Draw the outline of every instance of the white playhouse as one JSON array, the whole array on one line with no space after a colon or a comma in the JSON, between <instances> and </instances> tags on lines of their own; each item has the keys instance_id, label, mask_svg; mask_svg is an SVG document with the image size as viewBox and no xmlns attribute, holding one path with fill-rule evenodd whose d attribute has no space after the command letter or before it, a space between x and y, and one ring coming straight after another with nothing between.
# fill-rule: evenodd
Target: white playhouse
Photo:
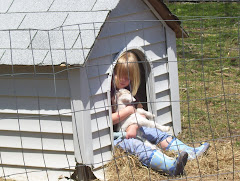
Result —
<instances>
[{"instance_id":1,"label":"white playhouse","mask_svg":"<svg viewBox=\"0 0 240 181\"><path fill-rule=\"evenodd\" d=\"M6 0L0 2L0 81L1 85L0 96L0 177L22 180L56 180L62 175L69 177L75 169L76 163L90 166L95 174L100 178L103 165L112 159L113 145L110 96L112 72L118 55L125 51L130 50L135 51L141 62L142 83L140 89L141 101L146 102L144 107L156 115L155 121L161 124L172 126L171 133L177 135L181 131L177 59L176 50L176 38L187 36L176 16L172 14L163 2L159 0L33 0L20 0L16 1Z\"/></svg>"}]
</instances>

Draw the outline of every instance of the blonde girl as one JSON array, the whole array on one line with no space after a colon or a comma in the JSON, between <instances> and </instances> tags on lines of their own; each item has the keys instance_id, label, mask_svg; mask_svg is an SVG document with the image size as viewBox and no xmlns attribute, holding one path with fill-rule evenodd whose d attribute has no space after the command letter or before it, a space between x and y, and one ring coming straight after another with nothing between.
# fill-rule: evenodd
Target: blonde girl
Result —
<instances>
[{"instance_id":1,"label":"blonde girl","mask_svg":"<svg viewBox=\"0 0 240 181\"><path fill-rule=\"evenodd\" d=\"M126 133L120 134L126 136L120 136L114 140L114 145L121 148L127 152L134 155L138 157L139 161L144 165L158 171L162 171L169 174L174 176L182 174L188 159L193 159L200 155L208 149L209 145L208 143L204 143L204 144L197 148L193 148L186 145L176 138L171 136L166 133L154 128L140 127L136 124L132 124L127 128ZM131 51L127 51L120 56L114 69L114 74L113 74L111 91L112 101L112 119L113 125L117 124L136 112L136 107L142 107L141 103L132 104L121 110L116 112L117 103L115 97L115 93L120 89L125 88L129 90L136 99L136 95L141 82L140 77L140 71L138 58L136 54ZM162 149L174 151L178 153L178 158L171 158L162 153L160 149L154 150L144 145L142 139L136 138L138 130L140 131L143 139L146 139L152 143L158 145Z\"/></svg>"}]
</instances>

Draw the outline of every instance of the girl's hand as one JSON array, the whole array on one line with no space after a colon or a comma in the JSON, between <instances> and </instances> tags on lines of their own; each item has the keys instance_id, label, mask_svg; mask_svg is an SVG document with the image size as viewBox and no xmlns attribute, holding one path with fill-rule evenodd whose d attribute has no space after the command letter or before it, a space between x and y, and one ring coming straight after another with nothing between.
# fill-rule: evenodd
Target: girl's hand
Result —
<instances>
[{"instance_id":1,"label":"girl's hand","mask_svg":"<svg viewBox=\"0 0 240 181\"><path fill-rule=\"evenodd\" d=\"M133 124L129 126L126 131L127 135L126 136L127 139L132 138L136 138L138 129L139 128L137 124Z\"/></svg>"}]
</instances>

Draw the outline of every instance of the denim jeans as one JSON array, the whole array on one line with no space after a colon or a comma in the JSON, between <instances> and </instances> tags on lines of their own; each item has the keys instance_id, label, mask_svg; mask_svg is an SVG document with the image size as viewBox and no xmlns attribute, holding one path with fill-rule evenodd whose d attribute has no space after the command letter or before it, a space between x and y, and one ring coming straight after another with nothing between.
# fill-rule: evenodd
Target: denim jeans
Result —
<instances>
[{"instance_id":1,"label":"denim jeans","mask_svg":"<svg viewBox=\"0 0 240 181\"><path fill-rule=\"evenodd\" d=\"M145 145L144 145L143 141L137 138L130 138L132 139L121 138L121 137L115 140L114 141L114 145L120 148L121 148L127 152L134 155L138 157L139 161L146 166L149 166L150 161L154 153L154 150L153 150L149 147ZM165 132L159 131L161 130L154 128L142 127L138 130L141 132L143 138L146 139L153 144L157 144L165 139L170 136Z\"/></svg>"}]
</instances>

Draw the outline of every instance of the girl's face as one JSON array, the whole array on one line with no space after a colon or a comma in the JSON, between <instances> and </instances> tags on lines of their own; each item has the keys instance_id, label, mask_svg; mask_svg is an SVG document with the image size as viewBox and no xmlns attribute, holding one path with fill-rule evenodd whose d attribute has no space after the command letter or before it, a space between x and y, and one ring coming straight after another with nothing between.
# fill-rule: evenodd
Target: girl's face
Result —
<instances>
[{"instance_id":1,"label":"girl's face","mask_svg":"<svg viewBox=\"0 0 240 181\"><path fill-rule=\"evenodd\" d=\"M116 84L116 87L119 89L125 88L129 85L130 81L128 77L129 76L123 76L119 77L121 78L117 77L117 75L114 76L115 82L119 82L120 83Z\"/></svg>"}]
</instances>

